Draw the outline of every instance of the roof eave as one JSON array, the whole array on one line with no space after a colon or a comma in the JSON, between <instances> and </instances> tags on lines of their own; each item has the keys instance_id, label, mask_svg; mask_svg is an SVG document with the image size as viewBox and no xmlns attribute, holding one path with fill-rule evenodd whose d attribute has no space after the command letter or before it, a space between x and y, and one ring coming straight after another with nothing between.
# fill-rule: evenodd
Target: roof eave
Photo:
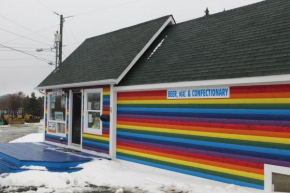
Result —
<instances>
[{"instance_id":1,"label":"roof eave","mask_svg":"<svg viewBox=\"0 0 290 193\"><path fill-rule=\"evenodd\" d=\"M103 85L107 85L116 84L116 80L114 79L109 79L105 80L92 81L86 82L75 83L65 84L55 85L43 86L39 86L34 89L39 90L55 89L66 88L83 87L92 86Z\"/></svg>"},{"instance_id":2,"label":"roof eave","mask_svg":"<svg viewBox=\"0 0 290 193\"><path fill-rule=\"evenodd\" d=\"M211 87L220 86L237 86L258 85L263 85L284 84L289 84L290 82L290 74L286 74L282 75L272 75L264 76L248 77L234 78L224 79L202 80L191 81L177 82L160 83L150 84L137 85L125 86L118 86L114 88L114 91L120 92L123 91L135 91L152 90L169 89L176 88L197 87L206 87L213 86Z\"/></svg>"}]
</instances>

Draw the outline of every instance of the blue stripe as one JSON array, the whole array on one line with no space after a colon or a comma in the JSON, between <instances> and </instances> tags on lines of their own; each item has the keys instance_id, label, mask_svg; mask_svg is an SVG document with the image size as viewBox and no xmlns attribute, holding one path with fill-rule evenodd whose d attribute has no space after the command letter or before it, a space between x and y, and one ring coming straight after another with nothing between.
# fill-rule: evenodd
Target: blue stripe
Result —
<instances>
[{"instance_id":1,"label":"blue stripe","mask_svg":"<svg viewBox=\"0 0 290 193\"><path fill-rule=\"evenodd\" d=\"M117 131L117 134L120 135L136 137L154 139L166 141L169 141L185 143L192 144L208 146L214 147L218 147L230 149L235 149L247 151L251 151L264 153L265 152L273 154L290 156L290 150L285 150L269 148L259 147L250 146L240 145L230 144L213 142L203 141L194 140L177 138L168 137L149 135L143 134L129 133L125 132Z\"/></svg>"},{"instance_id":2,"label":"blue stripe","mask_svg":"<svg viewBox=\"0 0 290 193\"><path fill-rule=\"evenodd\" d=\"M109 122L103 121L102 124L103 122L103 127L109 127Z\"/></svg>"},{"instance_id":3,"label":"blue stripe","mask_svg":"<svg viewBox=\"0 0 290 193\"><path fill-rule=\"evenodd\" d=\"M117 113L120 114L124 114L143 115L164 116L182 117L186 117L205 118L213 118L232 119L237 119L256 120L275 120L288 121L290 120L290 116L288 115L265 115L237 114L230 114L204 113L196 113L170 112L152 112L132 111L124 111L118 110Z\"/></svg>"},{"instance_id":4,"label":"blue stripe","mask_svg":"<svg viewBox=\"0 0 290 193\"><path fill-rule=\"evenodd\" d=\"M64 138L63 139L62 141L67 142L68 140L68 138L66 137L56 136L58 135L45 134L45 137L48 138L55 139L56 140L60 140L60 138Z\"/></svg>"},{"instance_id":5,"label":"blue stripe","mask_svg":"<svg viewBox=\"0 0 290 193\"><path fill-rule=\"evenodd\" d=\"M106 104L110 104L110 97L108 98L103 98L103 103Z\"/></svg>"},{"instance_id":6,"label":"blue stripe","mask_svg":"<svg viewBox=\"0 0 290 193\"><path fill-rule=\"evenodd\" d=\"M193 108L155 108L129 107L118 107L118 110L128 112L164 112L183 113L208 113L227 114L247 114L266 115L290 115L290 110L278 110L258 109L213 109Z\"/></svg>"},{"instance_id":7,"label":"blue stripe","mask_svg":"<svg viewBox=\"0 0 290 193\"><path fill-rule=\"evenodd\" d=\"M137 163L154 167L172 171L195 176L208 179L217 181L225 183L234 184L242 186L244 186L252 188L261 189L263 190L265 188L262 186L250 183L234 180L220 177L207 174L200 173L187 170L163 165L145 161L140 160L126 157L117 155L117 158L120 159Z\"/></svg>"},{"instance_id":8,"label":"blue stripe","mask_svg":"<svg viewBox=\"0 0 290 193\"><path fill-rule=\"evenodd\" d=\"M83 145L86 146L93 147L101 149L107 150L109 149L109 145L104 143L95 142L93 141L83 140Z\"/></svg>"},{"instance_id":9,"label":"blue stripe","mask_svg":"<svg viewBox=\"0 0 290 193\"><path fill-rule=\"evenodd\" d=\"M139 142L146 142L158 145L159 144L180 147L191 149L195 149L208 151L215 152L231 154L238 155L246 156L255 158L259 158L273 160L286 161L290 161L290 157L288 156L271 154L255 152L250 151L236 150L231 150L231 149L215 147L207 146L192 144L188 144L179 142L165 141L158 140L145 138L134 137L119 135L118 133L117 138L120 139L125 139ZM263 163L264 165L264 162L260 162ZM246 161L248 161L247 158ZM270 161L269 164L271 164Z\"/></svg>"}]
</instances>

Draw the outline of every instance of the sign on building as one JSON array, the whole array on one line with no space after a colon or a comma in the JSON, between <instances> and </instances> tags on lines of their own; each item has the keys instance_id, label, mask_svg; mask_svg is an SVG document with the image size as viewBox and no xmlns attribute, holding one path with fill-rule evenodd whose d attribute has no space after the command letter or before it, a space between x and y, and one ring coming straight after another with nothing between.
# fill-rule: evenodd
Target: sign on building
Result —
<instances>
[{"instance_id":1,"label":"sign on building","mask_svg":"<svg viewBox=\"0 0 290 193\"><path fill-rule=\"evenodd\" d=\"M167 90L167 99L185 99L212 98L229 98L230 96L230 88L228 87L218 87L216 88L198 88L183 89Z\"/></svg>"}]
</instances>

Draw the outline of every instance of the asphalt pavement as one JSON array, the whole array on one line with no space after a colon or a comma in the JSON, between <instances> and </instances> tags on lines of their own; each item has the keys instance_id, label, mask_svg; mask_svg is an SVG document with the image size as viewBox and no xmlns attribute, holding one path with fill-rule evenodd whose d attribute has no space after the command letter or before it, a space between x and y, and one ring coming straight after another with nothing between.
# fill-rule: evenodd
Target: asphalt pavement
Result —
<instances>
[{"instance_id":1,"label":"asphalt pavement","mask_svg":"<svg viewBox=\"0 0 290 193\"><path fill-rule=\"evenodd\" d=\"M32 133L36 133L43 132L43 130L38 127L40 126L26 126L24 127L19 126L15 127L0 127L0 143L8 143L8 142L24 136Z\"/></svg>"}]
</instances>

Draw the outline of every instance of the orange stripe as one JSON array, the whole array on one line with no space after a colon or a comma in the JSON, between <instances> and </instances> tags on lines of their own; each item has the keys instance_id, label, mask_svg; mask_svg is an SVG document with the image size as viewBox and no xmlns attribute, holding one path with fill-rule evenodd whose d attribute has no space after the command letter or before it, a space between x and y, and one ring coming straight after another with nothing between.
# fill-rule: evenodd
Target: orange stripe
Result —
<instances>
[{"instance_id":1,"label":"orange stripe","mask_svg":"<svg viewBox=\"0 0 290 193\"><path fill-rule=\"evenodd\" d=\"M191 126L175 125L158 124L139 122L132 122L118 121L118 123L116 124L127 125L141 126L150 127L154 127L167 129L186 130L197 131L210 132L219 133L238 134L248 135L261 136L275 137L286 138L290 138L290 133L276 132L262 131L250 130L246 130L226 129L222 128L204 127Z\"/></svg>"},{"instance_id":2,"label":"orange stripe","mask_svg":"<svg viewBox=\"0 0 290 193\"><path fill-rule=\"evenodd\" d=\"M103 88L103 92L107 92L110 91L110 87L108 88Z\"/></svg>"},{"instance_id":3,"label":"orange stripe","mask_svg":"<svg viewBox=\"0 0 290 193\"><path fill-rule=\"evenodd\" d=\"M290 92L283 92L285 93L279 92L281 93L253 93L237 94L230 94L230 98L290 98Z\"/></svg>"},{"instance_id":4,"label":"orange stripe","mask_svg":"<svg viewBox=\"0 0 290 193\"><path fill-rule=\"evenodd\" d=\"M164 157L176 159L193 162L202 164L214 166L236 170L242 171L259 174L264 174L264 171L260 169L251 168L243 166L234 165L220 162L216 162L208 160L199 159L188 157L187 157L176 155L165 153L147 150L130 147L127 147L119 145L116 147L119 149L131 150L132 151L144 153Z\"/></svg>"},{"instance_id":5,"label":"orange stripe","mask_svg":"<svg viewBox=\"0 0 290 193\"><path fill-rule=\"evenodd\" d=\"M103 111L103 114L108 115L110 114L110 111Z\"/></svg>"}]
</instances>

